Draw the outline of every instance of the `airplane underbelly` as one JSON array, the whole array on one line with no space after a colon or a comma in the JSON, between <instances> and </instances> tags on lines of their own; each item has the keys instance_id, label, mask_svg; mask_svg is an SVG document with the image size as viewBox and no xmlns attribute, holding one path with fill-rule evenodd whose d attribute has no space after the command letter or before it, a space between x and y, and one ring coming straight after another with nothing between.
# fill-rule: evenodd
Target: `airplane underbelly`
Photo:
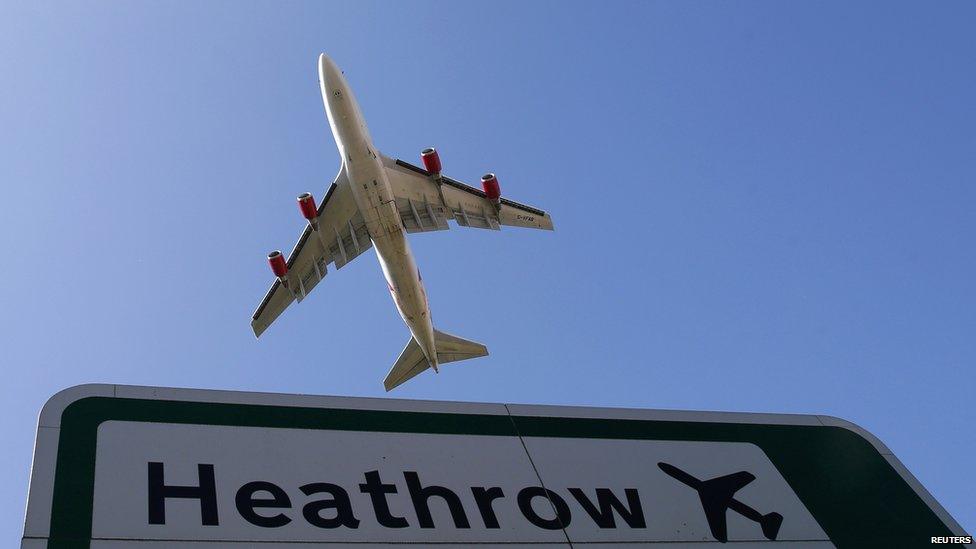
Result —
<instances>
[{"instance_id":1,"label":"airplane underbelly","mask_svg":"<svg viewBox=\"0 0 976 549\"><path fill-rule=\"evenodd\" d=\"M351 156L352 160L347 167L354 196L364 219L395 304L401 316L413 335L428 353L433 349L433 331L426 294L419 275L385 171L368 142L363 142L361 150Z\"/></svg>"},{"instance_id":2,"label":"airplane underbelly","mask_svg":"<svg viewBox=\"0 0 976 549\"><path fill-rule=\"evenodd\" d=\"M433 331L426 294L405 234L402 231L396 234L388 235L373 239L373 245L387 281L391 296L402 318L414 336L426 348L433 335Z\"/></svg>"},{"instance_id":3,"label":"airplane underbelly","mask_svg":"<svg viewBox=\"0 0 976 549\"><path fill-rule=\"evenodd\" d=\"M371 236L374 240L380 238L384 235L395 235L403 233L403 226L384 170L376 158L371 146L366 144L360 154L347 167L354 196Z\"/></svg>"},{"instance_id":4,"label":"airplane underbelly","mask_svg":"<svg viewBox=\"0 0 976 549\"><path fill-rule=\"evenodd\" d=\"M425 303L425 299L420 286L419 273L404 234L388 235L373 239L374 248L383 268L385 277L394 295L394 299L402 314L412 316L419 313Z\"/></svg>"}]
</instances>

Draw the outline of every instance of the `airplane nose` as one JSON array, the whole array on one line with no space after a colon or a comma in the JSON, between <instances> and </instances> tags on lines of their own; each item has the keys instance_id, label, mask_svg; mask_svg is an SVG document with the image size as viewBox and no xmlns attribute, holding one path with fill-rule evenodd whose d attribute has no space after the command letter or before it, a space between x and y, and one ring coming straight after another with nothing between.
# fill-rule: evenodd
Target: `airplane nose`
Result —
<instances>
[{"instance_id":1,"label":"airplane nose","mask_svg":"<svg viewBox=\"0 0 976 549\"><path fill-rule=\"evenodd\" d=\"M321 53L319 59L319 68L320 80L324 83L334 79L334 75L339 72L337 67L330 57L323 53Z\"/></svg>"}]
</instances>

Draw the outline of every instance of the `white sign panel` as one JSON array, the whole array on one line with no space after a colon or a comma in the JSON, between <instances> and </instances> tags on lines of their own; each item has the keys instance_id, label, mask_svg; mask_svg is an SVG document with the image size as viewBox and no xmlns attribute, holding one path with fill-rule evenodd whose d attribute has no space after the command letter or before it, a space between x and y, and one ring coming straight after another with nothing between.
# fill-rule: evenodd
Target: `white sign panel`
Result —
<instances>
[{"instance_id":1,"label":"white sign panel","mask_svg":"<svg viewBox=\"0 0 976 549\"><path fill-rule=\"evenodd\" d=\"M736 494L743 503L789 516L775 536L780 540L828 540L826 536L761 450L754 445L705 442L525 439L537 468L546 472L541 483L517 437L373 433L115 422L103 423L98 434L93 532L95 538L295 541L474 542L565 542L564 526L572 539L584 541L650 541L671 537L678 541L710 540L710 532L697 491L666 474L657 463L676 463L706 479L745 469L757 478ZM729 537L739 540L766 540L758 523L730 512ZM204 508L214 517L207 524Z\"/></svg>"},{"instance_id":2,"label":"white sign panel","mask_svg":"<svg viewBox=\"0 0 976 549\"><path fill-rule=\"evenodd\" d=\"M258 543L263 547L307 547L309 543L372 546L392 544L497 545L691 545L736 542L736 547L782 543L800 547L828 547L962 535L961 529L874 438L832 418L537 407L254 394L112 386L83 386L55 396L41 415L23 547L235 547Z\"/></svg>"}]
</instances>

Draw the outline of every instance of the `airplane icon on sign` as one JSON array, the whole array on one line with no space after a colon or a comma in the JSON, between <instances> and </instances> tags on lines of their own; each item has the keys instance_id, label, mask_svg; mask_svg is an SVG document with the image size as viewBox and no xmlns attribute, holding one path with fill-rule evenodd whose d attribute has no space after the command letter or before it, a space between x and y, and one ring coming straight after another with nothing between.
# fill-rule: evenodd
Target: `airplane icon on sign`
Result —
<instances>
[{"instance_id":1,"label":"airplane icon on sign","mask_svg":"<svg viewBox=\"0 0 976 549\"><path fill-rule=\"evenodd\" d=\"M694 489L698 492L712 535L722 543L728 542L726 512L730 509L759 524L765 537L770 540L775 540L783 520L783 516L775 511L764 515L732 497L735 493L757 478L746 470L708 480L700 480L670 464L663 462L658 462L659 468L673 478Z\"/></svg>"}]
</instances>

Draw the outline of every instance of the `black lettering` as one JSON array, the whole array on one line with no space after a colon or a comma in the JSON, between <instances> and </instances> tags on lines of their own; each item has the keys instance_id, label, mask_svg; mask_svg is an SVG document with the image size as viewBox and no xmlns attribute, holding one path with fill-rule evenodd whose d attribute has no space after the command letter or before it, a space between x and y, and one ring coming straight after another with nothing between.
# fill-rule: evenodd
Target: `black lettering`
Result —
<instances>
[{"instance_id":1,"label":"black lettering","mask_svg":"<svg viewBox=\"0 0 976 549\"><path fill-rule=\"evenodd\" d=\"M270 517L261 515L256 512L255 508L269 508L274 509L291 508L291 502L286 492L278 486L270 482L254 481L243 485L237 492L235 499L236 507L241 516L254 525L267 528L281 527L291 522L290 518L282 513ZM255 493L261 491L271 493L272 498L254 498Z\"/></svg>"},{"instance_id":2,"label":"black lettering","mask_svg":"<svg viewBox=\"0 0 976 549\"><path fill-rule=\"evenodd\" d=\"M372 471L364 474L366 481L364 484L359 484L360 491L370 495L377 521L383 526L389 528L404 528L410 525L404 517L392 517L385 494L394 494L398 492L395 484L383 484L380 478L378 471Z\"/></svg>"},{"instance_id":3,"label":"black lettering","mask_svg":"<svg viewBox=\"0 0 976 549\"><path fill-rule=\"evenodd\" d=\"M613 511L615 510L631 528L645 528L646 524L638 492L634 489L624 489L627 502L627 507L613 494L611 489L597 488L596 492L599 509L591 502L580 488L568 488L570 492L600 528L616 528Z\"/></svg>"},{"instance_id":4,"label":"black lettering","mask_svg":"<svg viewBox=\"0 0 976 549\"><path fill-rule=\"evenodd\" d=\"M421 486L418 474L412 471L405 471L404 475L419 523L421 528L435 528L428 502L430 497L441 497L447 504L456 528L470 528L470 524L467 518L460 500L456 493L445 487L434 485L426 487Z\"/></svg>"},{"instance_id":5,"label":"black lettering","mask_svg":"<svg viewBox=\"0 0 976 549\"><path fill-rule=\"evenodd\" d=\"M197 464L199 486L168 486L164 484L164 464L160 462L148 462L148 518L149 524L165 524L165 500L169 498L190 499L199 499L201 510L201 524L207 526L218 526L218 517L214 468L213 464Z\"/></svg>"},{"instance_id":6,"label":"black lettering","mask_svg":"<svg viewBox=\"0 0 976 549\"><path fill-rule=\"evenodd\" d=\"M550 530L556 530L568 527L571 521L570 509L564 500L556 493L542 487L528 487L521 490L517 497L519 507L523 515L533 524L538 527ZM532 507L531 502L535 497L546 497L557 515L552 519L545 519L539 516Z\"/></svg>"},{"instance_id":7,"label":"black lettering","mask_svg":"<svg viewBox=\"0 0 976 549\"><path fill-rule=\"evenodd\" d=\"M504 497L502 489L498 487L485 488L483 487L472 487L471 489L477 504L486 528L496 529L500 527L499 523L493 509L492 504L493 500Z\"/></svg>"},{"instance_id":8,"label":"black lettering","mask_svg":"<svg viewBox=\"0 0 976 549\"><path fill-rule=\"evenodd\" d=\"M303 508L303 515L308 522L314 526L322 528L336 528L343 526L354 529L358 528L360 522L354 515L349 496L343 488L334 484L324 483L312 483L300 487L301 491L308 496L321 493L328 493L333 499L320 500L309 502ZM321 517L321 511L336 509L336 516L332 518Z\"/></svg>"}]
</instances>

